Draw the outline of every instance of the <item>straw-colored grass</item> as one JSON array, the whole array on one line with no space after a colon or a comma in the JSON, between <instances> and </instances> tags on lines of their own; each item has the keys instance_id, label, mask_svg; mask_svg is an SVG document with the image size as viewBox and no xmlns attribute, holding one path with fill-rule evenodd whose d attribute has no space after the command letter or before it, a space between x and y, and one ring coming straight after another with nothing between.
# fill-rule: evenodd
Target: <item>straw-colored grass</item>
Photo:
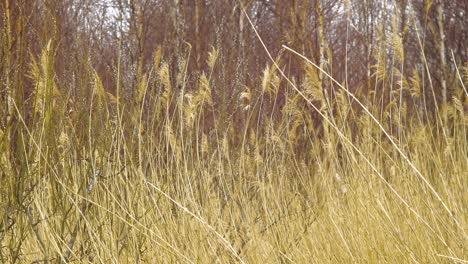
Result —
<instances>
[{"instance_id":1,"label":"straw-colored grass","mask_svg":"<svg viewBox=\"0 0 468 264\"><path fill-rule=\"evenodd\" d=\"M258 75L258 87L243 87L238 94L237 109L228 110L214 100L214 90L223 88L213 86L212 77L216 74L219 54L214 48L207 59L208 73L199 75L198 82L187 83L186 61L181 60L180 73L173 73L158 50L151 69L136 78L134 98L130 103L120 82L120 65L117 71L117 94L106 93L98 74L90 66L86 75L91 84L76 88L89 92L89 99L74 101L54 83L52 40L39 58L30 57L28 76L35 86L30 114L26 115L13 100L11 107L16 116L17 148L11 148L11 127L0 131L0 259L6 263L61 262L84 263L348 263L466 263L468 259L467 243L468 199L468 101L463 89L468 83L468 66L460 68L456 95L446 108L450 123L442 123L440 112L434 114L434 123L427 122L416 113L407 113L406 102L386 103L378 98L356 96L323 71L327 89L318 84L319 69L304 57L304 80L299 84L282 71L280 55ZM408 104L419 100L418 71L403 86ZM284 97L285 105L277 106L279 96ZM179 82L182 89L175 90L173 80ZM284 52L295 52L286 46Z\"/></svg>"}]
</instances>

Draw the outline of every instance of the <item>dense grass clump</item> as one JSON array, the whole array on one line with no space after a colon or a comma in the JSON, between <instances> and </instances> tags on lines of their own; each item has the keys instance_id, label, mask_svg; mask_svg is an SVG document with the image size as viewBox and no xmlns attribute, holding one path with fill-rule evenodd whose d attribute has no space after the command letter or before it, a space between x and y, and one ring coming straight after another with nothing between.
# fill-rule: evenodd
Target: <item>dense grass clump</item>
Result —
<instances>
[{"instance_id":1,"label":"dense grass clump","mask_svg":"<svg viewBox=\"0 0 468 264\"><path fill-rule=\"evenodd\" d=\"M352 92L304 57L288 47L261 72L254 73L258 87L244 87L234 97L234 108L227 108L220 98L223 87L215 86L213 79L222 63L219 52L214 48L206 59L207 73L186 72L188 60L181 55L176 72L158 51L150 68L129 74L136 82L126 87L121 79L120 61L116 62L115 93L104 87L100 76L90 64L84 63L78 80L67 83L57 79L54 67L54 40L50 40L40 55L27 57L27 81L33 84L34 90L20 106L17 100L8 101L9 122L0 128L0 257L3 262L133 263L137 262L162 263L230 263L234 262L257 263L379 263L465 263L468 258L467 244L468 198L468 103L466 89L468 82L468 66L460 68L452 99L440 109L428 109L421 98L420 72L415 71L413 76L399 75L388 93L371 92L367 93ZM299 81L283 72L283 52L300 57L304 77ZM390 83L385 69L375 64L377 83ZM11 86L20 79L6 79Z\"/></svg>"}]
</instances>

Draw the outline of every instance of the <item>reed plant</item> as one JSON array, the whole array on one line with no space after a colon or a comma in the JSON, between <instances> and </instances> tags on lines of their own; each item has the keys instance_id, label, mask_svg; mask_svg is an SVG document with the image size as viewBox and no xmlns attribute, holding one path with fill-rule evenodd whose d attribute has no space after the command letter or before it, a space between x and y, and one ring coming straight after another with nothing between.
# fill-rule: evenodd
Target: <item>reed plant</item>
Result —
<instances>
[{"instance_id":1,"label":"reed plant","mask_svg":"<svg viewBox=\"0 0 468 264\"><path fill-rule=\"evenodd\" d=\"M468 164L468 102L466 88L468 84L468 64L457 65L457 81L452 84L453 96L443 110L437 109L430 123L428 106L421 98L422 71L415 68L411 76L405 76L400 69L403 52L400 37L396 34L373 51L377 64L372 66L377 86L376 92L358 93L336 81L327 70L327 62L316 65L304 55L287 46L274 58L264 46L271 60L263 72L251 73L257 86L236 88L235 107L231 109L221 102L223 89L214 79L224 64L222 53L214 47L206 58L206 72L187 72L191 49L181 49L176 67L157 49L150 67L127 73L120 70L121 58L116 62L115 93L106 90L99 74L85 58L77 81L66 83L59 81L54 68L56 41L53 37L43 48L40 56L27 55L27 81L35 88L28 101L14 94L14 87L19 85L8 55L10 43L9 35L2 35L1 44L6 55L2 62L5 97L1 97L2 114L9 116L0 128L0 260L7 263L147 263L276 263L378 263L466 263L468 258L467 244ZM298 57L304 78L299 79L284 72L285 54ZM392 74L379 56L386 52L394 52L395 59ZM135 82L124 82L123 74L130 75ZM389 92L378 92L386 86Z\"/></svg>"}]
</instances>

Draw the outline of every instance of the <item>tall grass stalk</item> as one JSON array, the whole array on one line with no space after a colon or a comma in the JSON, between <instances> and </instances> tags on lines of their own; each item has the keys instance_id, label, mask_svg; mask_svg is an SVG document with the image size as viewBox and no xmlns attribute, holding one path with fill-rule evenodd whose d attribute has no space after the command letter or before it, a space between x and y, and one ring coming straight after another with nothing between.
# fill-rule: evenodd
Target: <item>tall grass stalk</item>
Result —
<instances>
[{"instance_id":1,"label":"tall grass stalk","mask_svg":"<svg viewBox=\"0 0 468 264\"><path fill-rule=\"evenodd\" d=\"M182 45L177 47L178 65L174 66L163 48L157 48L149 66L145 66L140 55L133 72L126 67L123 38L119 40L111 91L87 54L80 58L71 82L62 81L68 73L59 73L53 63L61 60L57 38L45 43L40 53L23 59L30 68L24 76L33 89L29 99L12 101L2 112L11 112L13 117L0 131L0 260L6 263L153 263L272 263L276 262L317 263L381 262L464 263L468 259L466 227L467 223L468 119L467 102L468 64L458 64L453 96L446 109L449 126L435 108L437 122L427 123L428 105L421 96L425 89L435 89L421 77L430 75L428 65L406 77L395 50L395 65L387 65L384 56L388 50L382 41L372 52L377 64L368 77L378 79L373 90L398 91L388 103L388 94L351 92L346 80L342 85L323 68L334 66L323 57L319 65L286 44L278 54L272 54L244 10L243 12L271 62L257 73L252 72L251 83L232 88L235 98L226 98L222 72L226 63L222 47L213 48L207 55L205 72L190 72L191 45L184 52ZM295 59L286 58L287 54L295 56L303 75L300 79L286 72ZM4 76L14 69L17 62L12 56L9 61L2 61ZM19 85L16 79L3 77L2 89ZM409 115L404 106L414 101L422 109ZM12 142L13 126L22 143ZM1 51L9 41L0 35ZM383 70L393 66L395 75L389 75ZM232 109L223 103L236 102Z\"/></svg>"}]
</instances>

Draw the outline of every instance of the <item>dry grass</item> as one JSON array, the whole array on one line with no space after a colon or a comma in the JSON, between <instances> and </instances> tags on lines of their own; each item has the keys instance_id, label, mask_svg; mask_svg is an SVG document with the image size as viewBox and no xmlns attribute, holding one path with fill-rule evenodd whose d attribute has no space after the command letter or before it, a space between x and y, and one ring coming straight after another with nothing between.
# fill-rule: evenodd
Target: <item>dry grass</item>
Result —
<instances>
[{"instance_id":1,"label":"dry grass","mask_svg":"<svg viewBox=\"0 0 468 264\"><path fill-rule=\"evenodd\" d=\"M9 149L9 130L0 131L0 257L3 262L147 263L232 263L348 263L352 262L429 263L466 263L468 259L467 245L468 163L467 115L468 101L461 88L468 83L467 66L458 73L460 93L447 108L451 124L423 122L419 115L404 112L406 105L356 97L340 84L332 82L326 94L317 83L318 70L310 65L304 67L307 78L298 85L280 70L281 57L259 74L259 89L244 87L239 94L238 108L228 113L213 98L214 87L211 78L216 71L218 52L213 49L208 59L209 74L201 74L194 87L188 87L184 62L176 78L157 52L153 68L136 80L134 101L126 103L124 89L113 95L105 91L97 73L90 68L87 74L93 88L77 87L91 93L90 99L77 102L58 90L53 77L53 56L48 45L39 59L31 60L29 76L36 85L31 118L14 105L17 120L19 149ZM407 101L420 100L416 81L404 91L410 91ZM184 89L176 91L171 81L176 79ZM286 103L281 109L276 103L281 95ZM238 124L232 118L236 112L242 117Z\"/></svg>"}]
</instances>

